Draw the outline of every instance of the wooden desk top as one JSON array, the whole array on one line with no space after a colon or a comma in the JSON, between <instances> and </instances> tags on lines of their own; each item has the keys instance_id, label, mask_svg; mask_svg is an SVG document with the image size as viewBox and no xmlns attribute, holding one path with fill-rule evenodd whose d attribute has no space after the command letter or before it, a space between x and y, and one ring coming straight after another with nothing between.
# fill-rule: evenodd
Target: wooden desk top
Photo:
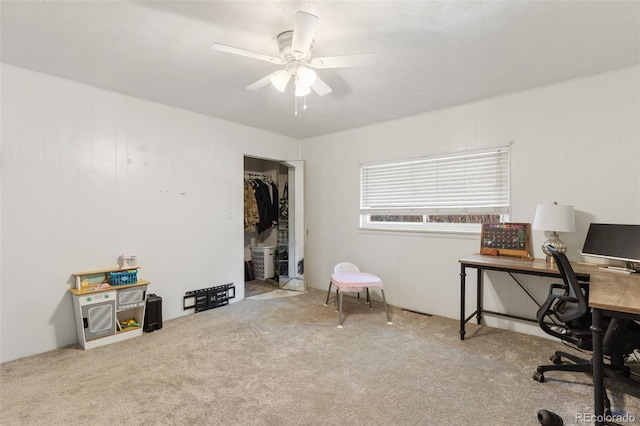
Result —
<instances>
[{"instance_id":1,"label":"wooden desk top","mask_svg":"<svg viewBox=\"0 0 640 426\"><path fill-rule=\"evenodd\" d=\"M475 254L468 257L460 259L459 263L481 267L507 270L515 272L525 272L549 276L561 276L555 264L547 263L545 259L524 258ZM576 275L586 277L598 271L598 265L589 265L582 263L572 262L571 264Z\"/></svg>"},{"instance_id":2,"label":"wooden desk top","mask_svg":"<svg viewBox=\"0 0 640 426\"><path fill-rule=\"evenodd\" d=\"M594 308L640 315L640 273L632 274L622 274L600 270L599 266L576 262L570 262L577 276L589 278L589 305ZM459 260L461 264L505 271L529 273L536 275L561 277L555 264L548 263L543 259L525 259L512 257L494 256L476 254Z\"/></svg>"},{"instance_id":3,"label":"wooden desk top","mask_svg":"<svg viewBox=\"0 0 640 426\"><path fill-rule=\"evenodd\" d=\"M597 273L593 273L590 278L589 293L589 306L606 310L622 312L640 315L640 274L621 274L601 271Z\"/></svg>"}]
</instances>

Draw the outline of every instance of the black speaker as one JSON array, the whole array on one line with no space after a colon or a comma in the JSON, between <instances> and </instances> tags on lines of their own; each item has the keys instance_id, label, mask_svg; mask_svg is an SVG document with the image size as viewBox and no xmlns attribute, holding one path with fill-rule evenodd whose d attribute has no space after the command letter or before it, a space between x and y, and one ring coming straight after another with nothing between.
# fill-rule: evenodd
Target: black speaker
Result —
<instances>
[{"instance_id":1,"label":"black speaker","mask_svg":"<svg viewBox=\"0 0 640 426\"><path fill-rule=\"evenodd\" d=\"M144 332L152 332L162 328L162 298L154 294L148 294L147 297L145 313L144 324Z\"/></svg>"}]
</instances>

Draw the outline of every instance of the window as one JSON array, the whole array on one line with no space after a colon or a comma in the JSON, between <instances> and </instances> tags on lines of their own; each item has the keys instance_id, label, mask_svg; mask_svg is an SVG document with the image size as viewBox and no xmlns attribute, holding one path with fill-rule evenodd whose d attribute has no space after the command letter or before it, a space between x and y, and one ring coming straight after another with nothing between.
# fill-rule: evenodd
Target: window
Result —
<instances>
[{"instance_id":1,"label":"window","mask_svg":"<svg viewBox=\"0 0 640 426\"><path fill-rule=\"evenodd\" d=\"M510 165L509 146L480 150L361 165L360 212L362 228L383 229L480 232L479 223L507 221L510 207L509 187L510 175Z\"/></svg>"}]
</instances>

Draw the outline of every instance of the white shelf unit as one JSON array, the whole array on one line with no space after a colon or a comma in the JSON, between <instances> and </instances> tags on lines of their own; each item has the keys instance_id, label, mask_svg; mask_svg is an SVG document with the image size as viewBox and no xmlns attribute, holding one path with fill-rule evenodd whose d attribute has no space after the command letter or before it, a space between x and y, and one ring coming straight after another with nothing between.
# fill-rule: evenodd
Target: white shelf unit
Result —
<instances>
[{"instance_id":1,"label":"white shelf unit","mask_svg":"<svg viewBox=\"0 0 640 426\"><path fill-rule=\"evenodd\" d=\"M137 282L125 285L114 286L108 285L108 276L110 272L124 272L116 268L110 269L73 273L76 278L76 287L71 289L76 320L76 327L79 344L85 349L89 349L141 336L143 332L147 286L151 283L139 278ZM127 327L121 325L130 318L139 325Z\"/></svg>"}]
</instances>

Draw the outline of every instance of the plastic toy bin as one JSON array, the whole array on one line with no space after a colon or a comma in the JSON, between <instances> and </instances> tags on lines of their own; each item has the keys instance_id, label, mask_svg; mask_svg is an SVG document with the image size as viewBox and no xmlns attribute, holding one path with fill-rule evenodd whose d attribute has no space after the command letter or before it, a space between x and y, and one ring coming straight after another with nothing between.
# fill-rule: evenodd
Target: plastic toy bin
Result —
<instances>
[{"instance_id":1,"label":"plastic toy bin","mask_svg":"<svg viewBox=\"0 0 640 426\"><path fill-rule=\"evenodd\" d=\"M111 272L109 274L109 281L110 285L115 286L124 285L128 285L137 283L137 270L133 271Z\"/></svg>"}]
</instances>

